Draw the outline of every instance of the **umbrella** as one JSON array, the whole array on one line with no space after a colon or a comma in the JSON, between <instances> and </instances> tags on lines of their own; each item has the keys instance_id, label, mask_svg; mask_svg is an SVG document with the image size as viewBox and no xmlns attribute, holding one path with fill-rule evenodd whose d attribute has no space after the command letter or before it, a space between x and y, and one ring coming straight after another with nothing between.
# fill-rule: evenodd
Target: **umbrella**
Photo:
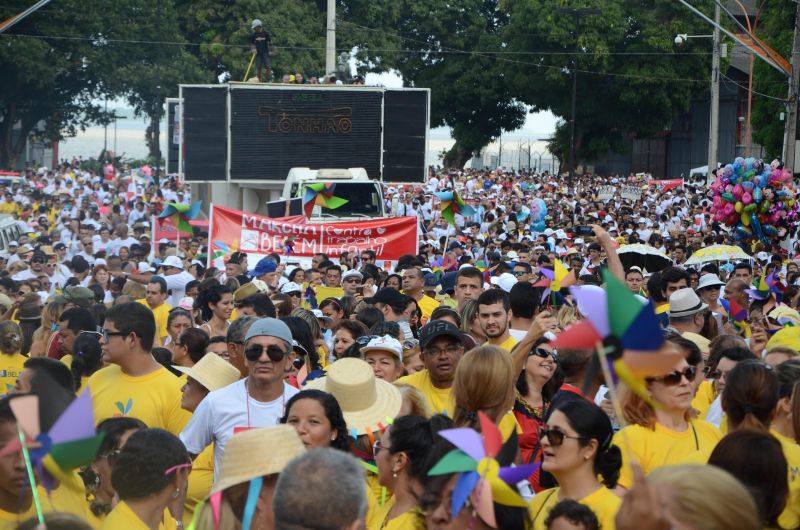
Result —
<instances>
[{"instance_id":1,"label":"umbrella","mask_svg":"<svg viewBox=\"0 0 800 530\"><path fill-rule=\"evenodd\" d=\"M628 270L633 266L637 266L644 270L652 272L659 271L671 265L674 261L659 250L649 245L641 244L631 244L622 246L618 249L617 253L625 269Z\"/></svg>"},{"instance_id":2,"label":"umbrella","mask_svg":"<svg viewBox=\"0 0 800 530\"><path fill-rule=\"evenodd\" d=\"M753 258L747 254L739 247L730 245L712 245L695 251L692 255L683 265L694 265L711 262L718 261L752 260Z\"/></svg>"}]
</instances>

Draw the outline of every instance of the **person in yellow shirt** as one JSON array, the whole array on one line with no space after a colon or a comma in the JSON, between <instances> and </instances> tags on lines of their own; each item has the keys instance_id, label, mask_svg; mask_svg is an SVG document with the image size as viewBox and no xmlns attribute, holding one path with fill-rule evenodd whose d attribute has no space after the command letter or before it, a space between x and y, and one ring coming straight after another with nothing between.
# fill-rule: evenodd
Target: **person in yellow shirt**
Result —
<instances>
[{"instance_id":1,"label":"person in yellow shirt","mask_svg":"<svg viewBox=\"0 0 800 530\"><path fill-rule=\"evenodd\" d=\"M175 369L186 374L186 382L182 389L181 408L192 413L210 391L218 390L238 381L240 377L239 370L216 354L205 354L197 363L190 367L176 366ZM214 445L210 444L195 458L189 478L189 482L183 516L183 524L188 527L191 522L196 505L208 496L213 485L214 469Z\"/></svg>"},{"instance_id":2,"label":"person in yellow shirt","mask_svg":"<svg viewBox=\"0 0 800 530\"><path fill-rule=\"evenodd\" d=\"M21 451L16 451L0 458L0 530L14 530L19 523L28 519L35 515L34 507L30 488L28 484L25 464ZM4 450L9 444L19 440L16 419L9 405L9 399L0 399L0 451Z\"/></svg>"},{"instance_id":3,"label":"person in yellow shirt","mask_svg":"<svg viewBox=\"0 0 800 530\"><path fill-rule=\"evenodd\" d=\"M151 353L155 336L155 320L151 311L140 303L130 302L114 306L107 314L102 333L101 345L104 361L110 364L91 376L87 385L91 393L96 421L118 416L137 417L150 427L162 428L178 435L189 420L190 414L180 408L181 390L182 383L154 359Z\"/></svg>"},{"instance_id":4,"label":"person in yellow shirt","mask_svg":"<svg viewBox=\"0 0 800 530\"><path fill-rule=\"evenodd\" d=\"M653 399L662 405L655 409L639 396L631 393L623 397L623 413L630 424L619 431L614 438L614 443L622 450L623 464L618 484L625 489L630 488L633 482L631 462L635 460L646 475L661 466L687 462L696 453L710 452L723 435L713 424L702 420L690 419L694 380L697 376L696 369L685 360L681 360L674 371L664 376L647 379L647 388Z\"/></svg>"},{"instance_id":5,"label":"person in yellow shirt","mask_svg":"<svg viewBox=\"0 0 800 530\"><path fill-rule=\"evenodd\" d=\"M453 422L439 415L429 419L417 416L403 416L396 419L374 446L375 460L378 470L378 479L381 485L395 493L373 520L376 525L366 530L410 530L425 529L424 518L418 507L419 499L422 494L424 481L430 466L426 463L427 457L432 449L437 438L436 433L443 429L452 428Z\"/></svg>"},{"instance_id":6,"label":"person in yellow shirt","mask_svg":"<svg viewBox=\"0 0 800 530\"><path fill-rule=\"evenodd\" d=\"M538 492L528 508L533 525L532 530L547 530L546 521L553 507L562 500L574 500L589 507L595 514L603 530L613 530L615 526L615 517L622 500L611 491L616 485L621 465L621 451L612 442L613 429L609 418L598 406L587 400L578 399L562 402L552 411L542 432L540 440L543 456L542 469L552 474L560 486ZM602 478L602 483L598 480L598 476Z\"/></svg>"},{"instance_id":7,"label":"person in yellow shirt","mask_svg":"<svg viewBox=\"0 0 800 530\"><path fill-rule=\"evenodd\" d=\"M186 449L176 436L161 429L143 429L133 433L120 451L112 470L112 483L120 500L102 523L101 530L177 530L176 520L169 509L181 512L183 499L186 494L189 474L192 464Z\"/></svg>"},{"instance_id":8,"label":"person in yellow shirt","mask_svg":"<svg viewBox=\"0 0 800 530\"><path fill-rule=\"evenodd\" d=\"M408 384L417 388L425 395L432 412L452 416L455 408L451 390L457 366L464 353L464 337L457 327L450 322L439 320L434 320L425 325L419 332L421 352L421 357L425 368L417 373L400 378L397 382Z\"/></svg>"},{"instance_id":9,"label":"person in yellow shirt","mask_svg":"<svg viewBox=\"0 0 800 530\"><path fill-rule=\"evenodd\" d=\"M515 347L518 341L510 334L509 327L511 317L510 308L510 302L507 293L501 289L495 288L482 292L477 300L478 321L484 334L487 338L487 344L495 345L509 352Z\"/></svg>"},{"instance_id":10,"label":"person in yellow shirt","mask_svg":"<svg viewBox=\"0 0 800 530\"><path fill-rule=\"evenodd\" d=\"M168 320L170 312L172 308L166 301L169 296L166 282L161 276L152 276L149 281L146 287L146 295L145 299L138 299L137 302L146 306L152 311L156 322L156 337L159 345L164 345L169 334L168 329Z\"/></svg>"},{"instance_id":11,"label":"person in yellow shirt","mask_svg":"<svg viewBox=\"0 0 800 530\"><path fill-rule=\"evenodd\" d=\"M424 324L431 318L431 313L441 304L436 300L426 295L424 291L425 281L426 275L421 271L419 267L411 267L402 271L402 293L412 297L417 303L422 313L422 320Z\"/></svg>"},{"instance_id":12,"label":"person in yellow shirt","mask_svg":"<svg viewBox=\"0 0 800 530\"><path fill-rule=\"evenodd\" d=\"M29 359L20 353L23 341L23 336L20 326L14 321L7 320L5 321L0 321L0 395L6 394L13 389L17 379L22 372L24 363Z\"/></svg>"}]
</instances>

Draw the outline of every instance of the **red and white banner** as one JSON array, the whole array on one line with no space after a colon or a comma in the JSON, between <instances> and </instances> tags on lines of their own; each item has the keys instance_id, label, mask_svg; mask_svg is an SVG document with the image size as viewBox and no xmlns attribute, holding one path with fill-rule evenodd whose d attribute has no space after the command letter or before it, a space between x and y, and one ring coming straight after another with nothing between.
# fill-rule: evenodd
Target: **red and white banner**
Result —
<instances>
[{"instance_id":1,"label":"red and white banner","mask_svg":"<svg viewBox=\"0 0 800 530\"><path fill-rule=\"evenodd\" d=\"M683 179L670 179L666 180L651 180L647 182L651 186L656 186L660 192L664 193L669 190L676 188L683 187L684 185Z\"/></svg>"},{"instance_id":2,"label":"red and white banner","mask_svg":"<svg viewBox=\"0 0 800 530\"><path fill-rule=\"evenodd\" d=\"M396 260L404 254L416 254L418 250L417 217L382 218L370 220L334 223L307 223L304 216L271 218L219 206L211 205L210 256L237 251L264 255L275 252L284 256L285 250L283 245L287 238L294 238L292 256L311 257L320 252L336 258L343 252L359 252L363 250L374 250L380 260Z\"/></svg>"}]
</instances>

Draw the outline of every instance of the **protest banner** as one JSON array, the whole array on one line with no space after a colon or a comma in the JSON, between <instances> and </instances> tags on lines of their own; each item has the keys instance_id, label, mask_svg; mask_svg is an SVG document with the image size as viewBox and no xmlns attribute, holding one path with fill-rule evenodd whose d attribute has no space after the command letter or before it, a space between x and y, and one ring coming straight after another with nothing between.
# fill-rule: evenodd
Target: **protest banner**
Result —
<instances>
[{"instance_id":1,"label":"protest banner","mask_svg":"<svg viewBox=\"0 0 800 530\"><path fill-rule=\"evenodd\" d=\"M669 190L676 188L683 187L684 185L683 179L664 179L660 180L651 180L647 183L651 186L656 186L659 192L663 193Z\"/></svg>"},{"instance_id":2,"label":"protest banner","mask_svg":"<svg viewBox=\"0 0 800 530\"><path fill-rule=\"evenodd\" d=\"M641 196L641 188L637 186L621 186L620 190L620 194L623 199L634 201L638 200Z\"/></svg>"},{"instance_id":3,"label":"protest banner","mask_svg":"<svg viewBox=\"0 0 800 530\"><path fill-rule=\"evenodd\" d=\"M365 250L375 250L378 260L396 260L404 254L416 254L418 250L417 217L397 217L335 223L307 223L303 216L271 218L228 208L212 205L209 236L210 244L209 260L216 260L231 252L239 251L257 255L266 255L274 252L283 255L309 258L318 253L324 253L336 258L343 252L359 252ZM287 245L289 237L294 239Z\"/></svg>"},{"instance_id":4,"label":"protest banner","mask_svg":"<svg viewBox=\"0 0 800 530\"><path fill-rule=\"evenodd\" d=\"M597 196L599 201L607 201L612 199L614 195L615 191L615 186L611 185L605 185L599 187Z\"/></svg>"}]
</instances>

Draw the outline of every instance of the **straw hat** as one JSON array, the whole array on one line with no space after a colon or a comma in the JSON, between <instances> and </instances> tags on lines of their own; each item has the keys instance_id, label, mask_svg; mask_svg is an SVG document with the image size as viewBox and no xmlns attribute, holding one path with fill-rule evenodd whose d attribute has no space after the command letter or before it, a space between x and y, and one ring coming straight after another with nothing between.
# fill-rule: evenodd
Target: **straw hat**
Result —
<instances>
[{"instance_id":1,"label":"straw hat","mask_svg":"<svg viewBox=\"0 0 800 530\"><path fill-rule=\"evenodd\" d=\"M343 358L331 364L326 377L313 380L306 384L306 389L318 389L332 394L338 401L349 429L357 435L365 434L379 429L378 423L385 425L401 411L402 399L399 390L392 384L375 377L371 366L366 362L357 358Z\"/></svg>"},{"instance_id":2,"label":"straw hat","mask_svg":"<svg viewBox=\"0 0 800 530\"><path fill-rule=\"evenodd\" d=\"M211 353L207 353L193 367L173 366L174 369L194 379L204 387L210 391L215 391L231 384L239 380L241 375L239 370L216 354Z\"/></svg>"},{"instance_id":3,"label":"straw hat","mask_svg":"<svg viewBox=\"0 0 800 530\"><path fill-rule=\"evenodd\" d=\"M280 425L272 427L253 429L237 433L227 442L220 466L219 477L210 494L217 493L235 485L247 482L256 478L281 472L290 461L304 453L305 449L295 429L288 425Z\"/></svg>"}]
</instances>

